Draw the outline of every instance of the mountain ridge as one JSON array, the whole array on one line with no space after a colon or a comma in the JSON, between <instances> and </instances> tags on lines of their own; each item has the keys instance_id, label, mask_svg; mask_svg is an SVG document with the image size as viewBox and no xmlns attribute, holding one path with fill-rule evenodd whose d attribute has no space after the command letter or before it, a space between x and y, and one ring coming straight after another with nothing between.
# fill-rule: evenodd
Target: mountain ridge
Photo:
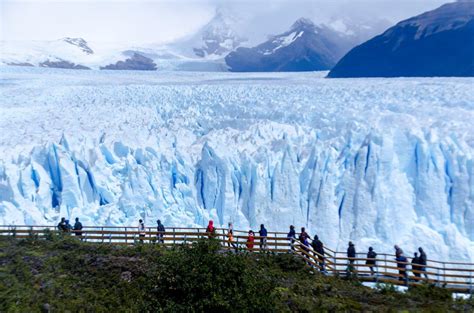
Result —
<instances>
[{"instance_id":1,"label":"mountain ridge","mask_svg":"<svg viewBox=\"0 0 474 313\"><path fill-rule=\"evenodd\" d=\"M474 76L474 17L474 2L467 2L463 1L445 4L438 8L400 22L374 38L354 48L338 62L327 76L332 78L343 77L386 77L409 76Z\"/></svg>"}]
</instances>

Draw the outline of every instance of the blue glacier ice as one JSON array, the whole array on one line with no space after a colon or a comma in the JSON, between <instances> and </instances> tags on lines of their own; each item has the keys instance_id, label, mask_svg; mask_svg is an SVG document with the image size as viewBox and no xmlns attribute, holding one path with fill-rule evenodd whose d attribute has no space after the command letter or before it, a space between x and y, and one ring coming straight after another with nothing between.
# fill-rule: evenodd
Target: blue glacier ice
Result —
<instances>
[{"instance_id":1,"label":"blue glacier ice","mask_svg":"<svg viewBox=\"0 0 474 313\"><path fill-rule=\"evenodd\" d=\"M168 226L204 226L210 218L223 227L230 221L239 229L257 228L263 222L269 230L286 231L289 224L307 227L312 235L317 233L328 247L343 249L349 239L355 241L360 252L371 245L378 251L391 251L392 244L400 244L409 254L422 245L435 260L437 254L450 259L474 260L474 165L473 160L474 78L341 79L336 81L323 78L326 73L261 73L257 74L195 73L80 72L48 69L30 69L3 67L1 71L0 128L0 224L55 224L62 215L70 219L80 217L85 225L135 225L140 217L151 227L159 217Z\"/></svg>"}]
</instances>

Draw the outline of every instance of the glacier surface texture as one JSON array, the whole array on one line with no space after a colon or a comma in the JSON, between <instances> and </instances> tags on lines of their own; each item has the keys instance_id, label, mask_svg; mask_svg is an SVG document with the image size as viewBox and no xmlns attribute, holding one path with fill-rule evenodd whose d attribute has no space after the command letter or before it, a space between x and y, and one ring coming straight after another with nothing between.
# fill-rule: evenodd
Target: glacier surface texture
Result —
<instances>
[{"instance_id":1,"label":"glacier surface texture","mask_svg":"<svg viewBox=\"0 0 474 313\"><path fill-rule=\"evenodd\" d=\"M223 226L232 221L237 229L257 228L263 222L269 230L286 231L289 225L306 226L311 235L318 234L326 245L343 250L348 240L355 240L359 252L371 245L378 251L391 251L392 244L400 244L409 255L422 245L433 259L474 260L474 130L474 78L324 79L325 73L269 73L249 74L219 73L78 71L34 68L2 67L0 71L0 224L55 224L62 215L72 220L79 216L85 225L135 225L140 217L151 227L159 217L167 226L204 226L209 218Z\"/></svg>"}]
</instances>

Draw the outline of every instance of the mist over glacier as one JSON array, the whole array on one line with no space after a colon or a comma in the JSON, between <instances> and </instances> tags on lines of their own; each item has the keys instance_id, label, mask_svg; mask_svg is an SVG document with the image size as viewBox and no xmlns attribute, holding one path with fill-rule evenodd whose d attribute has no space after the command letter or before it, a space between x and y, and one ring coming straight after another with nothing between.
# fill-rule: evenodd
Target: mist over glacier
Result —
<instances>
[{"instance_id":1,"label":"mist over glacier","mask_svg":"<svg viewBox=\"0 0 474 313\"><path fill-rule=\"evenodd\" d=\"M286 231L290 224L308 227L311 235L318 234L329 247L343 249L349 239L355 241L359 252L371 245L378 251L389 251L394 244L400 244L409 255L419 246L425 247L434 259L437 254L450 259L474 260L474 165L473 160L474 78L323 79L325 73L264 73L254 74L159 72L152 73L79 71L1 67L0 110L0 224L54 224L62 216L81 219L85 225L136 225L138 218L144 218L148 226L154 226L157 218L172 226L203 226L211 218L223 226L232 221L237 229L257 228L263 222L269 230Z\"/></svg>"}]
</instances>

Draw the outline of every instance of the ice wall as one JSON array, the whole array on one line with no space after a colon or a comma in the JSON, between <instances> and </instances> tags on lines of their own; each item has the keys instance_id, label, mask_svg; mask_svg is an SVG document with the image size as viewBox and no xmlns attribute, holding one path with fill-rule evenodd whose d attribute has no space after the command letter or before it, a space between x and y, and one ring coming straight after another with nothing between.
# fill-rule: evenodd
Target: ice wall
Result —
<instances>
[{"instance_id":1,"label":"ice wall","mask_svg":"<svg viewBox=\"0 0 474 313\"><path fill-rule=\"evenodd\" d=\"M0 173L0 223L5 224L37 224L54 223L62 216L72 219L79 215L86 225L135 225L138 218L144 218L150 226L159 218L169 225L195 226L204 224L212 217L219 226L232 221L237 229L257 228L260 223L266 224L269 229L284 230L290 224L306 227L323 238L328 246L341 247L350 239L358 241L362 248L371 245L385 251L396 242L410 251L421 245L433 252L455 259L473 259L472 250L474 216L473 203L474 179L473 159L467 150L451 139L433 140L428 133L421 137L397 131L382 135L374 131L367 134L350 133L337 143L318 139L315 132L282 125L282 138L263 137L258 149L249 153L237 149L233 151L215 142L217 137L198 145L201 152L194 159L177 148L172 148L172 155L161 153L159 145L133 149L120 142L71 148L66 139L34 149L30 156L20 158L8 166L2 165ZM272 134L279 125L268 124L252 127L235 138L236 146L245 145L246 138Z\"/></svg>"}]
</instances>

